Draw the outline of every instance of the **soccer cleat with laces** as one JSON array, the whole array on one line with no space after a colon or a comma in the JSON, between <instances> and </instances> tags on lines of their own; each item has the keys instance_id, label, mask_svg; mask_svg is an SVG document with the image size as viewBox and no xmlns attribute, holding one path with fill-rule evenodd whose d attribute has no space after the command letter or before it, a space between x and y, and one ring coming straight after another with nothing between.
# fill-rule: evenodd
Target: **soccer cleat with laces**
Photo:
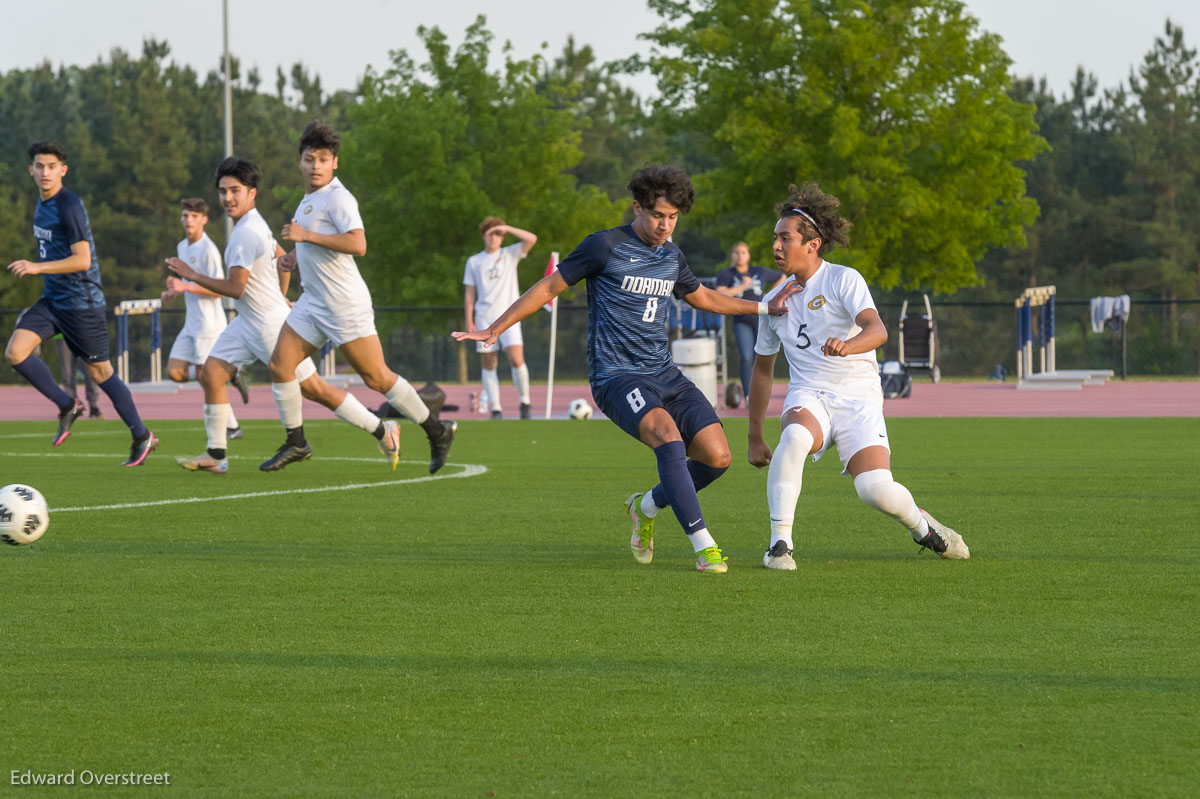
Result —
<instances>
[{"instance_id":1,"label":"soccer cleat with laces","mask_svg":"<svg viewBox=\"0 0 1200 799\"><path fill-rule=\"evenodd\" d=\"M243 404L248 404L249 398L248 387L240 371L230 380L230 385L237 389L241 397Z\"/></svg>"},{"instance_id":2,"label":"soccer cleat with laces","mask_svg":"<svg viewBox=\"0 0 1200 799\"><path fill-rule=\"evenodd\" d=\"M793 550L788 548L785 541L780 539L769 549L764 553L763 560L763 564L767 569L784 570L796 570L796 564L792 556Z\"/></svg>"},{"instance_id":3,"label":"soccer cleat with laces","mask_svg":"<svg viewBox=\"0 0 1200 799\"><path fill-rule=\"evenodd\" d=\"M654 548L653 537L655 519L643 516L640 512L640 503L644 493L635 493L626 500L626 507L632 521L632 535L630 541L630 548L636 561L640 564L648 564L652 562Z\"/></svg>"},{"instance_id":4,"label":"soccer cleat with laces","mask_svg":"<svg viewBox=\"0 0 1200 799\"><path fill-rule=\"evenodd\" d=\"M72 400L72 404L66 409L60 412L58 416L58 428L55 436L52 442L52 446L57 447L61 445L69 435L74 421L84 414L85 410L83 403L77 400Z\"/></svg>"},{"instance_id":5,"label":"soccer cleat with laces","mask_svg":"<svg viewBox=\"0 0 1200 799\"><path fill-rule=\"evenodd\" d=\"M968 559L970 555L969 550L962 538L958 533L937 521L923 509L918 509L929 526L929 532L924 539L917 542L920 547L929 549L937 553L941 557L947 559Z\"/></svg>"},{"instance_id":6,"label":"soccer cleat with laces","mask_svg":"<svg viewBox=\"0 0 1200 799\"><path fill-rule=\"evenodd\" d=\"M378 444L378 448L381 454L388 458L391 470L395 471L399 462L400 452L400 426L395 420L384 420L382 424L384 428L384 433Z\"/></svg>"},{"instance_id":7,"label":"soccer cleat with laces","mask_svg":"<svg viewBox=\"0 0 1200 799\"><path fill-rule=\"evenodd\" d=\"M277 471L292 463L309 459L313 453L307 442L302 446L293 445L285 442L278 450L276 454L259 465L259 469L263 471Z\"/></svg>"},{"instance_id":8,"label":"soccer cleat with laces","mask_svg":"<svg viewBox=\"0 0 1200 799\"><path fill-rule=\"evenodd\" d=\"M138 466L142 464L151 451L157 448L159 441L149 430L144 438L140 439L135 439L132 444L130 456L127 460L123 462L123 466Z\"/></svg>"},{"instance_id":9,"label":"soccer cleat with laces","mask_svg":"<svg viewBox=\"0 0 1200 799\"><path fill-rule=\"evenodd\" d=\"M440 434L433 436L429 436L431 456L429 468L430 474L436 473L445 465L451 445L456 435L457 423L453 421L442 421Z\"/></svg>"},{"instance_id":10,"label":"soccer cleat with laces","mask_svg":"<svg viewBox=\"0 0 1200 799\"><path fill-rule=\"evenodd\" d=\"M722 555L721 550L717 547L708 547L697 553L696 564L697 570L702 572L719 573L725 573L728 569L726 561L728 559Z\"/></svg>"},{"instance_id":11,"label":"soccer cleat with laces","mask_svg":"<svg viewBox=\"0 0 1200 799\"><path fill-rule=\"evenodd\" d=\"M217 474L225 474L228 469L228 459L215 459L207 453L192 457L176 457L175 462L180 466L190 471L205 471Z\"/></svg>"}]
</instances>

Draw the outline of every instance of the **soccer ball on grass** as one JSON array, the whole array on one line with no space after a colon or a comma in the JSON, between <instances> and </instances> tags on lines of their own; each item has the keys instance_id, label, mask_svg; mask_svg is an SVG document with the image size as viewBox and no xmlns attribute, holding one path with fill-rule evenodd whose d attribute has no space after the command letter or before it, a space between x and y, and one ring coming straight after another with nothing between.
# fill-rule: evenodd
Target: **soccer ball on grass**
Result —
<instances>
[{"instance_id":1,"label":"soccer ball on grass","mask_svg":"<svg viewBox=\"0 0 1200 799\"><path fill-rule=\"evenodd\" d=\"M42 495L34 488L19 484L11 484L0 489L0 539L11 545L23 545L33 543L43 535L48 526L48 507Z\"/></svg>"},{"instance_id":2,"label":"soccer ball on grass","mask_svg":"<svg viewBox=\"0 0 1200 799\"><path fill-rule=\"evenodd\" d=\"M570 402L568 408L568 416L573 419L585 420L592 418L593 410L587 399L577 398Z\"/></svg>"}]
</instances>

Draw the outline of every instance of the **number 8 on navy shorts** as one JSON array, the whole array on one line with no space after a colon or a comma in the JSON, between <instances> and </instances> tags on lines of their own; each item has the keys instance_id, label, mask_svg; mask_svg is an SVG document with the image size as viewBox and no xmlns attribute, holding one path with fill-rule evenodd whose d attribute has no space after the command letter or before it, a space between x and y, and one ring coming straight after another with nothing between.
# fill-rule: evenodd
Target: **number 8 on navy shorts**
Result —
<instances>
[{"instance_id":1,"label":"number 8 on navy shorts","mask_svg":"<svg viewBox=\"0 0 1200 799\"><path fill-rule=\"evenodd\" d=\"M675 365L653 375L618 375L591 389L600 410L623 430L639 441L638 427L643 417L655 408L664 408L674 420L684 442L688 443L703 429L713 424L720 424L720 420L708 400L698 387L683 375Z\"/></svg>"}]
</instances>

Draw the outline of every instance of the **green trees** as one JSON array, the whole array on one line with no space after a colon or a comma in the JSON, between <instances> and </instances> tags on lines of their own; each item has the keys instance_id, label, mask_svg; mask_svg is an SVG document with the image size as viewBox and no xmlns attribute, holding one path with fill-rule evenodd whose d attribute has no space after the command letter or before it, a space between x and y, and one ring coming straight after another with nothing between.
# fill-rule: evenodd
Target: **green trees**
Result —
<instances>
[{"instance_id":1,"label":"green trees","mask_svg":"<svg viewBox=\"0 0 1200 799\"><path fill-rule=\"evenodd\" d=\"M838 256L886 288L899 283L948 291L977 281L975 262L992 246L1023 242L1021 226L1034 220L1037 205L1024 194L1024 175L1014 162L1031 158L1043 145L1036 133L1031 108L1007 96L1009 62L994 36L980 34L960 3L950 0L694 0L650 0L666 22L647 37L661 48L644 63L656 73L662 94L659 110L674 113L673 128L696 145L698 200L693 216L702 230L728 243L744 237L761 253L770 240L773 206L785 197L787 184L815 180L840 199L854 226L851 251Z\"/></svg>"}]
</instances>

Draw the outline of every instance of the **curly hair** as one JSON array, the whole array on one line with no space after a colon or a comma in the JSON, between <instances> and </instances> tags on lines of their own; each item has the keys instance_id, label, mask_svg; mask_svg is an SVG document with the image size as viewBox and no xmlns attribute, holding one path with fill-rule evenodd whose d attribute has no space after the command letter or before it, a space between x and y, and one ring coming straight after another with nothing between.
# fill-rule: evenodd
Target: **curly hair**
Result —
<instances>
[{"instance_id":1,"label":"curly hair","mask_svg":"<svg viewBox=\"0 0 1200 799\"><path fill-rule=\"evenodd\" d=\"M328 150L335 158L338 154L341 143L341 137L330 126L314 121L308 124L301 135L298 148L299 154L303 155L306 150Z\"/></svg>"},{"instance_id":2,"label":"curly hair","mask_svg":"<svg viewBox=\"0 0 1200 799\"><path fill-rule=\"evenodd\" d=\"M848 231L852 224L837 212L841 202L836 197L823 193L817 183L807 183L799 188L793 184L788 187L789 199L777 205L776 210L780 219L787 217L797 218L804 242L819 237L822 243L817 253L823 255L835 246L849 247Z\"/></svg>"},{"instance_id":3,"label":"curly hair","mask_svg":"<svg viewBox=\"0 0 1200 799\"><path fill-rule=\"evenodd\" d=\"M627 187L636 202L644 209L653 209L659 197L664 199L685 215L690 211L694 202L694 190L688 175L683 169L671 166L647 164L644 168L635 173Z\"/></svg>"}]
</instances>

